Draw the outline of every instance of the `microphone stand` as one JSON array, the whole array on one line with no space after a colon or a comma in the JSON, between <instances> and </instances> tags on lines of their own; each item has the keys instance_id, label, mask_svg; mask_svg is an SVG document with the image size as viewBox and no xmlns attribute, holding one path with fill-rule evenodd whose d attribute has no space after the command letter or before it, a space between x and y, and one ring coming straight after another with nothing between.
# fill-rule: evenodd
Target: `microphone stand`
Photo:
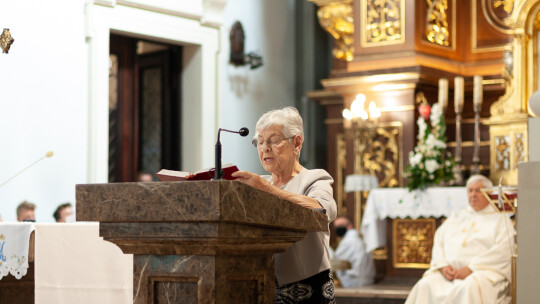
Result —
<instances>
[{"instance_id":1,"label":"microphone stand","mask_svg":"<svg viewBox=\"0 0 540 304\"><path fill-rule=\"evenodd\" d=\"M220 141L220 134L221 128L219 128L218 132L217 141L215 145L215 171L214 180L218 180L222 179L223 175L223 173L221 167L221 159L222 147Z\"/></svg>"},{"instance_id":2,"label":"microphone stand","mask_svg":"<svg viewBox=\"0 0 540 304\"><path fill-rule=\"evenodd\" d=\"M221 160L222 148L220 140L220 131L224 131L232 133L236 133L243 137L247 136L249 134L249 130L244 127L239 130L240 131L235 131L219 128L217 137L217 141L215 145L215 174L213 179L215 180L219 180L223 178L224 173L222 169Z\"/></svg>"}]
</instances>

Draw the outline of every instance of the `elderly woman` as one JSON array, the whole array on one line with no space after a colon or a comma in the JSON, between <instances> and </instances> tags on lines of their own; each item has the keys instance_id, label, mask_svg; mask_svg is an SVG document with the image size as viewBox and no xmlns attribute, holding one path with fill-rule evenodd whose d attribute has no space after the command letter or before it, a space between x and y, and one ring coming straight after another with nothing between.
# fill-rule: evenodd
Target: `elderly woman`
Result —
<instances>
[{"instance_id":1,"label":"elderly woman","mask_svg":"<svg viewBox=\"0 0 540 304\"><path fill-rule=\"evenodd\" d=\"M282 109L267 112L257 121L255 138L252 142L257 149L260 161L264 169L272 174L267 176L261 176L245 171L238 171L233 174L239 181L280 197L307 208L316 209L324 208L330 222L336 218L336 206L331 185L333 181L332 177L324 170L308 170L299 163L299 157L304 139L302 118L294 107L287 107ZM330 265L328 253L329 241L329 230L322 232L309 232L303 240L294 244L283 253L275 255L276 285L276 303L335 303L333 280L330 271Z\"/></svg>"}]
</instances>

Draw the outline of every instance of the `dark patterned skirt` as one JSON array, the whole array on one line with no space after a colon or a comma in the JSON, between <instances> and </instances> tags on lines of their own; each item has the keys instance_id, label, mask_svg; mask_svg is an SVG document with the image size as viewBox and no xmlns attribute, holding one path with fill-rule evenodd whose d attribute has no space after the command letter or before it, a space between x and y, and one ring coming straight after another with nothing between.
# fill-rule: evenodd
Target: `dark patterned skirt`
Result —
<instances>
[{"instance_id":1,"label":"dark patterned skirt","mask_svg":"<svg viewBox=\"0 0 540 304\"><path fill-rule=\"evenodd\" d=\"M276 280L275 304L335 304L334 291L334 282L330 270L326 270L315 275L300 281L279 286L278 285Z\"/></svg>"}]
</instances>

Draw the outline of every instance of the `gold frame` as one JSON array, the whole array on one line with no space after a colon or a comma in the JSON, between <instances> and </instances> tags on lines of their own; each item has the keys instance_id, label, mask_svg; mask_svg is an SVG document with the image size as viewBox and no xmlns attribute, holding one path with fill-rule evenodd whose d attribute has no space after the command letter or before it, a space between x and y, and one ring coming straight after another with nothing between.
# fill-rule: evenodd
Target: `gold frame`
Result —
<instances>
[{"instance_id":1,"label":"gold frame","mask_svg":"<svg viewBox=\"0 0 540 304\"><path fill-rule=\"evenodd\" d=\"M450 0L448 1L452 1L452 29L451 27L452 32L451 34L452 40L450 46L444 46L434 43L431 42L425 39L425 32L424 34L420 40L421 43L427 45L445 50L450 49L455 52L456 48L456 31L457 33L456 26L456 0Z\"/></svg>"},{"instance_id":2,"label":"gold frame","mask_svg":"<svg viewBox=\"0 0 540 304\"><path fill-rule=\"evenodd\" d=\"M368 42L366 35L367 22L365 17L367 14L368 9L368 5L367 0L363 0L365 1L361 1L361 14L360 19L362 20L360 32L361 37L360 42L361 47L365 48L370 47L374 47L390 45L404 44L406 39L405 20L406 17L405 13L405 0L398 0L400 3L400 16L401 38L396 40L391 41L377 42Z\"/></svg>"},{"instance_id":3,"label":"gold frame","mask_svg":"<svg viewBox=\"0 0 540 304\"><path fill-rule=\"evenodd\" d=\"M472 27L471 32L472 30L471 39L471 51L473 54L500 51L507 51L512 50L511 43L509 43L497 46L483 47L478 47L477 44L477 0L471 0L471 15L472 21L471 23ZM485 15L487 21L495 28L505 34L511 34L511 31L506 31L501 29L497 26L493 24L492 20ZM483 2L487 0L481 0Z\"/></svg>"},{"instance_id":4,"label":"gold frame","mask_svg":"<svg viewBox=\"0 0 540 304\"><path fill-rule=\"evenodd\" d=\"M524 161L528 161L528 153L529 149L528 144L528 138L527 121L513 122L494 125L490 125L490 144L492 148L490 155L490 161L491 167L490 178L497 183L501 176L504 176L503 183L511 185L517 185L518 180L517 177L517 165L519 161L516 150L517 145L516 140L516 134L522 134L523 136L524 156L523 154ZM495 139L500 136L510 136L510 147L509 149L510 153L509 160L510 162L508 171L502 169L496 170L496 157L497 155L496 150L497 148Z\"/></svg>"},{"instance_id":5,"label":"gold frame","mask_svg":"<svg viewBox=\"0 0 540 304\"><path fill-rule=\"evenodd\" d=\"M392 122L385 122L379 123L375 126L369 126L363 128L373 129L376 133L378 129L396 129L398 138L397 143L398 158L397 160L398 164L396 169L398 186L402 186L403 158L403 123L400 121L394 121ZM368 191L354 192L354 202L355 210L354 217L355 223L358 223L358 230L361 227L362 211L362 193L366 199ZM354 170L354 174L360 174L364 165L359 155L364 153L358 150L357 138L355 130L350 130L355 132L353 153L354 153L354 159L353 164Z\"/></svg>"},{"instance_id":6,"label":"gold frame","mask_svg":"<svg viewBox=\"0 0 540 304\"><path fill-rule=\"evenodd\" d=\"M346 199L344 189L344 179L343 172L347 166L347 159L346 139L344 133L337 133L336 136L336 184L337 191L336 196L337 202L337 214L342 214L346 213L346 207L345 203Z\"/></svg>"},{"instance_id":7,"label":"gold frame","mask_svg":"<svg viewBox=\"0 0 540 304\"><path fill-rule=\"evenodd\" d=\"M436 218L420 218L418 219L392 219L392 262L395 268L408 268L427 269L430 267L430 263L406 263L398 262L398 235L397 230L400 222L412 223L416 222L417 223L422 222L433 225L431 229L432 233L431 237L428 236L427 239L431 241L431 248L427 249L431 262L431 257L434 237L436 229Z\"/></svg>"}]
</instances>

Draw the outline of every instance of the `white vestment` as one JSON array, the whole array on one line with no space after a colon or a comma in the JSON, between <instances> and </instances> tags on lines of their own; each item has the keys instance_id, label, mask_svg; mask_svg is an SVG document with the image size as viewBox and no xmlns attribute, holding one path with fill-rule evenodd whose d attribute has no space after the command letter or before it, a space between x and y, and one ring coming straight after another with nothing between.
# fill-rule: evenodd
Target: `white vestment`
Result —
<instances>
[{"instance_id":1,"label":"white vestment","mask_svg":"<svg viewBox=\"0 0 540 304\"><path fill-rule=\"evenodd\" d=\"M411 291L405 304L418 303L438 303L481 304L510 303L511 257L514 246L514 237L515 231L512 223L508 216L497 211L489 204L486 208L477 212L469 207L450 217L438 228L435 234L431 264L422 279L418 281ZM473 273L463 280L457 279L450 281L445 278L440 271L441 267L451 265L456 270L465 266L469 267Z\"/></svg>"},{"instance_id":2,"label":"white vestment","mask_svg":"<svg viewBox=\"0 0 540 304\"><path fill-rule=\"evenodd\" d=\"M336 249L334 255L335 259L349 261L351 265L351 269L345 270L337 270L336 274L342 286L346 288L351 287L358 287L374 283L373 282L375 271L374 263L370 252L366 252L366 247L363 241L360 237L355 229L349 229L346 233Z\"/></svg>"}]
</instances>

